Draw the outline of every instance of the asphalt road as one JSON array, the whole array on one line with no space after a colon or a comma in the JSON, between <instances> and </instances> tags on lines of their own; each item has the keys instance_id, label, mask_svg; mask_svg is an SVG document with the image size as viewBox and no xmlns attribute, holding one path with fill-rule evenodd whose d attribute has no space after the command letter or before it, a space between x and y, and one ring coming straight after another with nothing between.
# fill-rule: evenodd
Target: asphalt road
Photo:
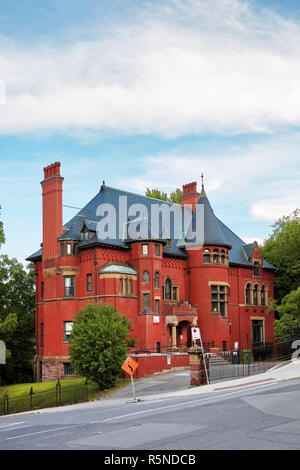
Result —
<instances>
[{"instance_id":1,"label":"asphalt road","mask_svg":"<svg viewBox=\"0 0 300 470\"><path fill-rule=\"evenodd\" d=\"M113 455L111 451L122 451L122 455L130 457L130 450L166 450L174 452L200 450L300 450L300 379L294 379L273 383L262 383L258 380L250 385L245 384L241 387L226 387L227 382L209 393L185 394L171 398L152 399L150 395L139 402L132 402L130 395L120 397L114 396L108 399L90 403L46 410L38 412L2 417L0 421L0 450L102 450L101 459L109 458ZM146 462L148 454L139 454L139 461L126 461L130 468ZM183 373L179 376L184 381L187 376ZM152 383L155 389L160 385ZM152 377L157 383L158 378ZM168 380L163 377L159 380Z\"/></svg>"}]
</instances>

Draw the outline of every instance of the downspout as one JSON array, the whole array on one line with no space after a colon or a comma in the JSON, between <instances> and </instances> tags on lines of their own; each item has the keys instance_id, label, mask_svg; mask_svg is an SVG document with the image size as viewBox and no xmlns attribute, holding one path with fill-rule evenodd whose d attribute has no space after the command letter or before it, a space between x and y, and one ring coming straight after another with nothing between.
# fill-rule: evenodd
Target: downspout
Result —
<instances>
[{"instance_id":1,"label":"downspout","mask_svg":"<svg viewBox=\"0 0 300 470\"><path fill-rule=\"evenodd\" d=\"M188 267L187 271L188 275L188 294L189 304L191 304L191 294L190 277L190 271L189 256L189 252L188 255L187 261Z\"/></svg>"},{"instance_id":2,"label":"downspout","mask_svg":"<svg viewBox=\"0 0 300 470\"><path fill-rule=\"evenodd\" d=\"M96 250L95 246L93 249L94 257L95 280L95 303L97 303L98 287L97 267Z\"/></svg>"}]
</instances>

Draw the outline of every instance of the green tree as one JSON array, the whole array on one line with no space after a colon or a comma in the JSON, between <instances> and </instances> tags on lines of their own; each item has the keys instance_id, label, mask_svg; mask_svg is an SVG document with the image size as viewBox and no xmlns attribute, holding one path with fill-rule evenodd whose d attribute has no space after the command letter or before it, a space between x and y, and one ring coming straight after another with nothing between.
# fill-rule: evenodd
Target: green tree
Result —
<instances>
[{"instance_id":1,"label":"green tree","mask_svg":"<svg viewBox=\"0 0 300 470\"><path fill-rule=\"evenodd\" d=\"M181 201L182 191L178 188L174 191L172 191L168 197L167 193L162 192L158 189L152 189L147 188L146 195L147 197L151 197L157 199L163 200L164 201L178 204L182 204Z\"/></svg>"},{"instance_id":2,"label":"green tree","mask_svg":"<svg viewBox=\"0 0 300 470\"><path fill-rule=\"evenodd\" d=\"M135 342L129 335L131 330L129 321L127 317L121 315L113 306L105 304L99 305L92 303L91 302L74 317L73 327L70 339L70 345L69 349L71 364L75 371L82 376L89 378L98 384L101 389L113 387L116 381L121 372L121 367L128 353L128 347L134 346Z\"/></svg>"},{"instance_id":3,"label":"green tree","mask_svg":"<svg viewBox=\"0 0 300 470\"><path fill-rule=\"evenodd\" d=\"M0 247L1 249L1 245L5 242L4 231L3 227L3 223L0 219ZM1 210L1 205L0 208Z\"/></svg>"},{"instance_id":4,"label":"green tree","mask_svg":"<svg viewBox=\"0 0 300 470\"><path fill-rule=\"evenodd\" d=\"M291 214L283 217L275 222L273 226L273 232L260 249L263 258L265 259L276 267L275 276L275 299L279 302L292 290L296 290L300 285L300 210L298 209Z\"/></svg>"},{"instance_id":5,"label":"green tree","mask_svg":"<svg viewBox=\"0 0 300 470\"><path fill-rule=\"evenodd\" d=\"M24 269L23 265L13 258L11 259L5 254L0 257L0 338L6 343L7 353L7 362L6 366L2 368L2 379L3 383L18 383L26 381L31 381L33 377L34 346L35 342L34 333L35 306L34 273L31 265L28 271Z\"/></svg>"},{"instance_id":6,"label":"green tree","mask_svg":"<svg viewBox=\"0 0 300 470\"><path fill-rule=\"evenodd\" d=\"M292 334L294 330L300 323L300 288L292 291L283 298L280 305L276 307L279 315L279 319L275 320L274 326L275 334L281 337Z\"/></svg>"}]
</instances>

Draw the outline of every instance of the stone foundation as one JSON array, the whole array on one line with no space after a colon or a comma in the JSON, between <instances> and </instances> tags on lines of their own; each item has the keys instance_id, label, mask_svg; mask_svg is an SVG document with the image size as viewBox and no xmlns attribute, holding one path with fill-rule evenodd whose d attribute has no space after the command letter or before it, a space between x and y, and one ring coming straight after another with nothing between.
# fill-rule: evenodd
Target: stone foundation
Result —
<instances>
[{"instance_id":1,"label":"stone foundation","mask_svg":"<svg viewBox=\"0 0 300 470\"><path fill-rule=\"evenodd\" d=\"M53 381L58 380L64 377L64 363L69 363L70 361L69 356L56 357L48 357L44 356L40 357L38 356L35 360L35 382L42 382Z\"/></svg>"}]
</instances>

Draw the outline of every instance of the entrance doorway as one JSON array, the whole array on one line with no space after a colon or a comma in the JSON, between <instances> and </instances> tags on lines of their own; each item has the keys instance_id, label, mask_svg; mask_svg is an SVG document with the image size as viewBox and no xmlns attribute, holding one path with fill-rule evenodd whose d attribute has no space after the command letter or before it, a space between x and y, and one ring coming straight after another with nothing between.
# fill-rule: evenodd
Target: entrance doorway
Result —
<instances>
[{"instance_id":1,"label":"entrance doorway","mask_svg":"<svg viewBox=\"0 0 300 470\"><path fill-rule=\"evenodd\" d=\"M263 344L264 340L263 335L263 320L252 320L252 347L256 347Z\"/></svg>"}]
</instances>

